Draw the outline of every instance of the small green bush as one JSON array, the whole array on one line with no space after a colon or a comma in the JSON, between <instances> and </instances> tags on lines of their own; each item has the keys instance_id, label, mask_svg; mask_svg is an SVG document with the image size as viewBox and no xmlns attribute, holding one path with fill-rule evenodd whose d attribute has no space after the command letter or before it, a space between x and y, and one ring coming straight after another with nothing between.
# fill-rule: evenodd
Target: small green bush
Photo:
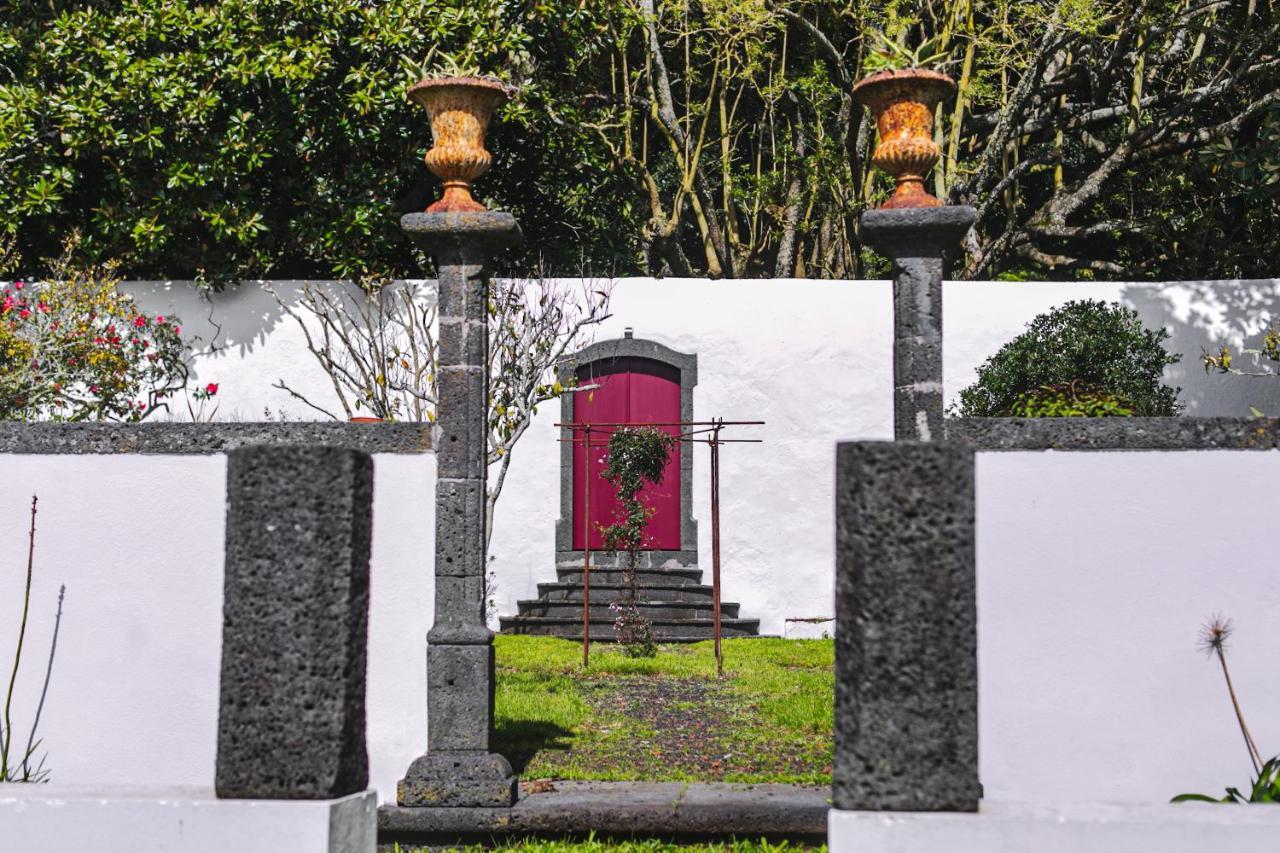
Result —
<instances>
[{"instance_id":1,"label":"small green bush","mask_svg":"<svg viewBox=\"0 0 1280 853\"><path fill-rule=\"evenodd\" d=\"M1147 330L1133 310L1095 300L1081 300L1068 303L1033 319L1026 331L1005 345L978 370L978 381L961 392L958 413L963 417L1098 415L1172 416L1179 412L1178 389L1162 384L1163 369L1179 361L1181 355L1169 354L1162 344L1170 335L1165 329ZM1074 407L1058 405L1069 401L1042 397L1046 388L1076 387L1091 397Z\"/></svg>"}]
</instances>

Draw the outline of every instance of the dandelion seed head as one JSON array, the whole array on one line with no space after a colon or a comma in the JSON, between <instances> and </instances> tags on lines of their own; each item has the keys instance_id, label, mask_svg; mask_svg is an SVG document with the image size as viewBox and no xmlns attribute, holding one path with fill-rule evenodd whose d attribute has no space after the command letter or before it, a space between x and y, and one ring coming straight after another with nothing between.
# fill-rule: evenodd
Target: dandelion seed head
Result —
<instances>
[{"instance_id":1,"label":"dandelion seed head","mask_svg":"<svg viewBox=\"0 0 1280 853\"><path fill-rule=\"evenodd\" d=\"M1233 629L1231 620L1215 613L1202 627L1199 636L1199 645L1207 654L1222 653Z\"/></svg>"}]
</instances>

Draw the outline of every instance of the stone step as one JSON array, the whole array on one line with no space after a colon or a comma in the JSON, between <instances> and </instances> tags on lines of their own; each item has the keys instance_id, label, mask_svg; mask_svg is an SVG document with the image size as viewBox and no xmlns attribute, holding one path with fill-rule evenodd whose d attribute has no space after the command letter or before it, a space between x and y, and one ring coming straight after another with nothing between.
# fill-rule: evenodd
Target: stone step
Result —
<instances>
[{"instance_id":1,"label":"stone step","mask_svg":"<svg viewBox=\"0 0 1280 853\"><path fill-rule=\"evenodd\" d=\"M702 570L698 568L681 568L677 569L637 569L635 573L637 586L661 586L700 585L702 581ZM626 582L624 571L612 568L597 569L593 567L590 574L592 584L621 585ZM582 585L582 570L580 565L575 568L557 567L557 578L560 583Z\"/></svg>"},{"instance_id":2,"label":"stone step","mask_svg":"<svg viewBox=\"0 0 1280 853\"><path fill-rule=\"evenodd\" d=\"M665 584L643 585L637 584L637 597L642 600L651 601L703 602L710 604L712 600L712 587L708 585L692 584ZM579 583L538 583L539 599L545 601L582 601L583 586ZM616 600L628 587L624 584L609 584L599 582L593 573L591 584L592 597L596 598L597 592L607 601Z\"/></svg>"},{"instance_id":3,"label":"stone step","mask_svg":"<svg viewBox=\"0 0 1280 853\"><path fill-rule=\"evenodd\" d=\"M713 619L712 604L705 602L686 602L656 601L640 599L636 603L641 614L652 621L661 620ZM523 600L518 602L518 616L582 618L582 601ZM617 599L613 596L597 596L593 589L591 612L592 619L612 620L615 616L608 605ZM737 618L739 611L739 603L721 603L722 622L724 618Z\"/></svg>"},{"instance_id":4,"label":"stone step","mask_svg":"<svg viewBox=\"0 0 1280 853\"><path fill-rule=\"evenodd\" d=\"M552 636L574 639L581 638L582 624L580 614L578 618L522 616L500 618L501 632L508 634L518 634ZM659 619L652 622L655 639L661 642L689 642L713 638L713 624L711 619ZM744 637L759 636L759 619L723 618L721 624L723 637ZM615 640L612 619L593 619L590 623L590 633L592 641L611 642Z\"/></svg>"}]
</instances>

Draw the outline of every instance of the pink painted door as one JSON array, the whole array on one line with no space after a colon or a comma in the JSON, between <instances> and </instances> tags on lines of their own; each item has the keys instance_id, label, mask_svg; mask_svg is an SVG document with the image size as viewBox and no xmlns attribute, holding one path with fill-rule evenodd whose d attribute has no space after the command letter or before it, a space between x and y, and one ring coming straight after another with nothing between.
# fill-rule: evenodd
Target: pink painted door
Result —
<instances>
[{"instance_id":1,"label":"pink painted door","mask_svg":"<svg viewBox=\"0 0 1280 853\"><path fill-rule=\"evenodd\" d=\"M577 392L574 398L575 420L579 424L627 423L677 423L680 419L680 387L678 381L661 375L629 369L603 375L582 376L580 383L599 385L596 389ZM655 511L646 527L644 550L678 550L680 546L680 455L683 448L678 443L671 453L660 485L649 484L641 491L641 499ZM593 550L604 547L600 526L613 524L620 519L620 508L615 489L602 476L608 457L608 440L612 427L592 431L590 500L591 546ZM584 522L583 505L587 450L581 443L583 430L575 430L579 443L574 446L573 497L574 519L573 548L583 549ZM660 427L665 433L678 435L678 427Z\"/></svg>"}]
</instances>

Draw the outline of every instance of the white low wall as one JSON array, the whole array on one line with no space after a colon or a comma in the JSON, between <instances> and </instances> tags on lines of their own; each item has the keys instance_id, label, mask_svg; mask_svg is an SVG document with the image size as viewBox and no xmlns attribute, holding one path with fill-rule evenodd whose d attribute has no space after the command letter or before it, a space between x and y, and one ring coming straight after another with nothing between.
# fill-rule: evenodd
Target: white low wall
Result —
<instances>
[{"instance_id":1,"label":"white low wall","mask_svg":"<svg viewBox=\"0 0 1280 853\"><path fill-rule=\"evenodd\" d=\"M787 620L832 616L834 442L892 435L891 287L878 281L636 279L616 282L611 318L597 331L597 339L620 337L625 329L699 356L699 382L694 395L695 416L767 421L767 426L749 432L767 443L727 447L722 466L722 546L725 599L743 603L743 615L760 618L763 633L784 634ZM1219 340L1256 342L1262 320L1280 312L1280 280L1157 284L954 282L945 287L945 384L950 401L973 379L973 370L1038 314L1074 298L1114 299L1136 308L1150 327L1167 326L1173 335L1169 348L1184 355L1182 363L1167 372L1168 382L1182 386L1188 415L1248 415L1250 405L1280 415L1280 380L1204 374L1198 355ZM265 418L313 419L316 414L271 385L280 379L330 405L332 398L327 379L306 351L300 329L258 282L249 282L203 303L188 282L134 283L128 286L145 309L181 315L185 334L199 336L196 379L220 383L220 418L259 420ZM545 405L516 450L498 511L492 550L500 613L514 613L517 599L536 597L536 582L554 580L554 525L559 512L558 404ZM701 447L694 465L694 506L705 564L710 545L708 461ZM288 301L296 299L298 283L278 282L271 286Z\"/></svg>"},{"instance_id":2,"label":"white low wall","mask_svg":"<svg viewBox=\"0 0 1280 853\"><path fill-rule=\"evenodd\" d=\"M1253 735L1265 757L1280 753L1280 672L1276 668L1275 631L1280 605L1280 581L1270 549L1275 484L1280 477L1280 452L1024 452L979 454L977 464L977 542L980 774L988 801L1160 803L1186 791L1221 796L1226 786L1246 787L1253 774L1218 664L1197 649L1197 630L1215 613L1232 618L1237 628L1227 651L1234 684Z\"/></svg>"},{"instance_id":3,"label":"white low wall","mask_svg":"<svg viewBox=\"0 0 1280 853\"><path fill-rule=\"evenodd\" d=\"M51 641L59 586L67 588L51 682L38 729L54 782L84 785L212 787L215 760L221 635L226 457L222 456L0 456L0 650L9 655L17 638L25 573L28 514L32 494L39 496L31 611L11 719L24 744L35 711ZM375 456L375 504L372 552L367 706L371 783L384 801L394 801L395 782L426 743L425 637L433 614L434 455ZM8 677L10 657L0 670Z\"/></svg>"},{"instance_id":4,"label":"white low wall","mask_svg":"<svg viewBox=\"0 0 1280 853\"><path fill-rule=\"evenodd\" d=\"M1280 829L1280 809L1263 806L1245 809L1219 805L1190 803L1158 806L1123 806L1102 804L1038 807L1016 804L984 805L978 813L863 812L834 810L829 811L829 849L834 853L1059 853L1249 853L1273 849Z\"/></svg>"}]
</instances>

